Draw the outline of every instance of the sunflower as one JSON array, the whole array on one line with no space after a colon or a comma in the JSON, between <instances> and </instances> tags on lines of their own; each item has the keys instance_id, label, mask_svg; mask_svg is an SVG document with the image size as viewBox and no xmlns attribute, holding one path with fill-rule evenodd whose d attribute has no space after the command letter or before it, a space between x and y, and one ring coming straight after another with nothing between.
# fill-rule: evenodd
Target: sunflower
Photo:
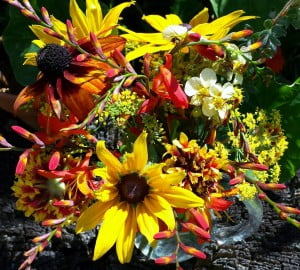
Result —
<instances>
[{"instance_id":1,"label":"sunflower","mask_svg":"<svg viewBox=\"0 0 300 270\"><path fill-rule=\"evenodd\" d=\"M82 213L79 218L76 227L77 233L92 229L102 222L98 234L95 247L93 259L95 260L99 258L103 255L115 244L118 257L121 263L125 263L130 261L132 256L134 245L134 241L137 231L144 235L150 244L155 245L153 236L159 231L160 220L171 230L175 230L175 219L172 207L181 208L203 207L204 201L190 191L177 186L186 175L182 170L166 174L162 172L165 163L152 164L147 166L148 159L147 140L147 133L143 131L133 144L133 152L125 154L123 163L121 162L105 147L104 140L97 143L96 151L99 159L104 163L105 167L95 169L94 174L101 177L104 181L104 183L99 190L95 192L95 197L98 201Z\"/></svg>"},{"instance_id":2,"label":"sunflower","mask_svg":"<svg viewBox=\"0 0 300 270\"><path fill-rule=\"evenodd\" d=\"M129 61L144 55L147 53L154 53L162 51L169 51L173 49L178 42L182 42L188 35L188 33L197 33L206 39L215 40L223 38L234 26L243 21L255 18L255 16L241 16L245 11L238 10L217 19L209 23L208 24L209 15L206 7L190 20L189 24L185 24L176 14L169 14L164 17L157 15L151 15L143 16L143 19L155 29L159 33L137 33L125 28L121 26L117 27L121 30L127 33L122 35L126 40L130 41L134 44L142 44L128 53L126 57Z\"/></svg>"},{"instance_id":3,"label":"sunflower","mask_svg":"<svg viewBox=\"0 0 300 270\"><path fill-rule=\"evenodd\" d=\"M33 32L39 39L32 42L40 48L39 52L32 52L25 55L25 64L37 66L40 71L36 82L24 88L18 96L14 105L14 110L17 111L20 106L33 99L39 104L41 98L51 105L52 109L58 118L62 119L65 113L65 107L82 121L94 107L94 99L93 94L101 94L111 86L105 82L105 77L106 71L111 67L106 63L100 62L91 58L81 57L80 52L67 44L64 40L68 38L66 25L52 16L51 20L56 33L64 38L60 39L45 32L45 27L38 25L34 25L30 27ZM104 54L108 55L112 50L117 49L122 50L124 46L125 42L124 38L110 35L111 29L115 27L118 21L120 14L124 8L129 6L134 2L128 2L121 4L110 10L106 16L102 19L102 10L97 0L86 0L86 17L79 8L75 0L70 0L70 13L75 29L75 36L77 44L91 54L96 54L96 53L89 39L90 32L95 32L100 43Z\"/></svg>"}]
</instances>

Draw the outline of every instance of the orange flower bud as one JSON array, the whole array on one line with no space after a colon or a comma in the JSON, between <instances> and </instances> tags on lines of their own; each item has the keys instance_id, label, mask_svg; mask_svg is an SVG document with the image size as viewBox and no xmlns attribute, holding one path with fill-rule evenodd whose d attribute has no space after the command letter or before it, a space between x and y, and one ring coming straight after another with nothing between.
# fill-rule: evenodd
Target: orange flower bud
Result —
<instances>
[{"instance_id":1,"label":"orange flower bud","mask_svg":"<svg viewBox=\"0 0 300 270\"><path fill-rule=\"evenodd\" d=\"M61 218L59 219L49 219L42 222L42 226L50 226L57 225L62 223L67 219L65 218Z\"/></svg>"},{"instance_id":2,"label":"orange flower bud","mask_svg":"<svg viewBox=\"0 0 300 270\"><path fill-rule=\"evenodd\" d=\"M260 193L259 192L258 197L260 200L265 200L267 196L265 193Z\"/></svg>"},{"instance_id":3,"label":"orange flower bud","mask_svg":"<svg viewBox=\"0 0 300 270\"><path fill-rule=\"evenodd\" d=\"M253 32L253 31L249 29L246 29L236 32L231 33L230 36L231 40L236 40L240 39L244 37L246 37L252 34Z\"/></svg>"},{"instance_id":4,"label":"orange flower bud","mask_svg":"<svg viewBox=\"0 0 300 270\"><path fill-rule=\"evenodd\" d=\"M269 167L263 164L258 163L246 162L236 162L235 165L240 168L245 169L250 169L260 171L268 171L269 169Z\"/></svg>"},{"instance_id":5,"label":"orange flower bud","mask_svg":"<svg viewBox=\"0 0 300 270\"><path fill-rule=\"evenodd\" d=\"M202 259L206 259L206 254L203 252L193 247L184 245L182 242L180 243L179 244L180 248L186 253L187 253L195 257Z\"/></svg>"},{"instance_id":6,"label":"orange flower bud","mask_svg":"<svg viewBox=\"0 0 300 270\"><path fill-rule=\"evenodd\" d=\"M39 23L41 22L41 19L36 15L32 12L26 9L21 9L22 14L27 17Z\"/></svg>"},{"instance_id":7,"label":"orange flower bud","mask_svg":"<svg viewBox=\"0 0 300 270\"><path fill-rule=\"evenodd\" d=\"M170 256L165 256L155 259L155 264L164 265L172 263L176 259L176 255L174 254Z\"/></svg>"},{"instance_id":8,"label":"orange flower bud","mask_svg":"<svg viewBox=\"0 0 300 270\"><path fill-rule=\"evenodd\" d=\"M247 52L252 51L256 49L261 47L263 44L261 41L258 41L246 47L242 47L241 50L243 52Z\"/></svg>"},{"instance_id":9,"label":"orange flower bud","mask_svg":"<svg viewBox=\"0 0 300 270\"><path fill-rule=\"evenodd\" d=\"M55 232L55 237L57 238L61 238L62 234L62 227L58 227Z\"/></svg>"},{"instance_id":10,"label":"orange flower bud","mask_svg":"<svg viewBox=\"0 0 300 270\"><path fill-rule=\"evenodd\" d=\"M31 255L32 255L32 254L37 252L37 246L34 247L25 252L24 253L23 255L27 257Z\"/></svg>"},{"instance_id":11,"label":"orange flower bud","mask_svg":"<svg viewBox=\"0 0 300 270\"><path fill-rule=\"evenodd\" d=\"M64 207L69 207L74 206L74 201L72 200L61 200L53 202L54 203L51 205L55 206Z\"/></svg>"},{"instance_id":12,"label":"orange flower bud","mask_svg":"<svg viewBox=\"0 0 300 270\"><path fill-rule=\"evenodd\" d=\"M300 214L300 209L295 208L283 205L284 204L276 203L277 207L281 209L282 211L293 214L297 214L296 215Z\"/></svg>"},{"instance_id":13,"label":"orange flower bud","mask_svg":"<svg viewBox=\"0 0 300 270\"><path fill-rule=\"evenodd\" d=\"M231 179L229 182L230 185L234 185L242 183L245 177L245 174L241 174L236 177Z\"/></svg>"},{"instance_id":14,"label":"orange flower bud","mask_svg":"<svg viewBox=\"0 0 300 270\"><path fill-rule=\"evenodd\" d=\"M182 226L196 235L202 238L207 240L210 239L210 233L205 230L199 227L192 223L188 223L189 222L185 223L181 223Z\"/></svg>"},{"instance_id":15,"label":"orange flower bud","mask_svg":"<svg viewBox=\"0 0 300 270\"><path fill-rule=\"evenodd\" d=\"M44 20L49 26L52 26L53 25L50 18L49 14L46 8L45 7L41 7L41 13ZM28 0L27 2L29 2Z\"/></svg>"},{"instance_id":16,"label":"orange flower bud","mask_svg":"<svg viewBox=\"0 0 300 270\"><path fill-rule=\"evenodd\" d=\"M288 216L288 214L286 212L280 211L279 216L282 220L286 220Z\"/></svg>"},{"instance_id":17,"label":"orange flower bud","mask_svg":"<svg viewBox=\"0 0 300 270\"><path fill-rule=\"evenodd\" d=\"M203 215L198 211L194 209L191 209L189 210L190 212L196 220L198 224L199 225L206 231L208 231L210 227Z\"/></svg>"},{"instance_id":18,"label":"orange flower bud","mask_svg":"<svg viewBox=\"0 0 300 270\"><path fill-rule=\"evenodd\" d=\"M46 233L46 234L39 236L36 237L32 239L33 244L34 243L41 242L47 239L50 235L50 233Z\"/></svg>"},{"instance_id":19,"label":"orange flower bud","mask_svg":"<svg viewBox=\"0 0 300 270\"><path fill-rule=\"evenodd\" d=\"M281 190L286 188L286 185L282 184L271 183L265 184L266 183L257 182L258 186L263 189L266 190Z\"/></svg>"},{"instance_id":20,"label":"orange flower bud","mask_svg":"<svg viewBox=\"0 0 300 270\"><path fill-rule=\"evenodd\" d=\"M63 36L49 28L44 27L46 28L43 29L45 33L49 35L59 39L63 39Z\"/></svg>"},{"instance_id":21,"label":"orange flower bud","mask_svg":"<svg viewBox=\"0 0 300 270\"><path fill-rule=\"evenodd\" d=\"M47 241L42 242L38 247L38 252L41 252L48 246L49 242L50 241L45 240Z\"/></svg>"},{"instance_id":22,"label":"orange flower bud","mask_svg":"<svg viewBox=\"0 0 300 270\"><path fill-rule=\"evenodd\" d=\"M173 231L166 231L168 230L160 232L159 232L154 235L154 239L158 240L159 239L166 239L170 238L174 236L176 231L175 230Z\"/></svg>"}]
</instances>

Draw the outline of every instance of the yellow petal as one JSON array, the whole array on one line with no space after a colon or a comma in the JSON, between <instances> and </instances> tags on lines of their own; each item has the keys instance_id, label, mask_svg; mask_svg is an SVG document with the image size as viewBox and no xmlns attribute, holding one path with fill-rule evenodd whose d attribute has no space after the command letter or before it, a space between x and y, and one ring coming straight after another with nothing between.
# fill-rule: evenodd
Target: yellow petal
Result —
<instances>
[{"instance_id":1,"label":"yellow petal","mask_svg":"<svg viewBox=\"0 0 300 270\"><path fill-rule=\"evenodd\" d=\"M99 141L96 146L96 152L99 159L99 160L103 162L107 168L109 173L109 175L111 171L116 176L120 173L122 169L122 165L120 161L105 147L105 141Z\"/></svg>"},{"instance_id":2,"label":"yellow petal","mask_svg":"<svg viewBox=\"0 0 300 270\"><path fill-rule=\"evenodd\" d=\"M72 19L73 26L76 27L77 38L81 38L86 37L89 35L89 31L85 14L83 12L79 7L76 1L77 0L70 0L70 15Z\"/></svg>"},{"instance_id":3,"label":"yellow petal","mask_svg":"<svg viewBox=\"0 0 300 270\"><path fill-rule=\"evenodd\" d=\"M123 31L127 33L127 34L120 35L123 37L127 40L139 42L146 42L153 43L155 40L155 44L165 44L169 43L169 41L163 38L163 37L162 33L137 33L130 30L124 27L120 26L118 26L118 29Z\"/></svg>"},{"instance_id":4,"label":"yellow petal","mask_svg":"<svg viewBox=\"0 0 300 270\"><path fill-rule=\"evenodd\" d=\"M189 24L193 27L199 24L206 23L208 22L209 16L208 8L205 8L203 9L190 20Z\"/></svg>"},{"instance_id":5,"label":"yellow petal","mask_svg":"<svg viewBox=\"0 0 300 270\"><path fill-rule=\"evenodd\" d=\"M148 241L150 245L154 245L155 241L153 237L159 230L158 221L156 217L150 212L144 204L143 202L137 205L136 210L136 215L139 231L144 235Z\"/></svg>"},{"instance_id":6,"label":"yellow petal","mask_svg":"<svg viewBox=\"0 0 300 270\"><path fill-rule=\"evenodd\" d=\"M39 40L34 40L31 42L37 46L37 47L42 48L46 45L44 42L38 39Z\"/></svg>"},{"instance_id":7,"label":"yellow petal","mask_svg":"<svg viewBox=\"0 0 300 270\"><path fill-rule=\"evenodd\" d=\"M118 5L110 9L109 11L104 18L102 23L102 27L101 29L102 31L111 27L117 25L120 15L123 10L124 9L134 4L134 1L130 1L132 2L125 2ZM110 34L111 32L112 31L107 31L104 36L106 36Z\"/></svg>"},{"instance_id":8,"label":"yellow petal","mask_svg":"<svg viewBox=\"0 0 300 270\"><path fill-rule=\"evenodd\" d=\"M28 65L37 66L36 58L37 54L36 52L29 52L31 53L26 53L25 56L25 62L24 60L23 65Z\"/></svg>"},{"instance_id":9,"label":"yellow petal","mask_svg":"<svg viewBox=\"0 0 300 270\"><path fill-rule=\"evenodd\" d=\"M76 228L76 233L80 233L84 231L90 230L97 226L99 224L103 217L106 211L115 203L114 201L106 202L100 202L98 201L92 205L88 208L82 213L77 221Z\"/></svg>"},{"instance_id":10,"label":"yellow petal","mask_svg":"<svg viewBox=\"0 0 300 270\"><path fill-rule=\"evenodd\" d=\"M151 187L152 188L160 190L170 189L168 188L172 185L178 185L183 179L186 175L185 171L183 170L179 170L168 174L162 174L159 176L149 178L148 183Z\"/></svg>"},{"instance_id":11,"label":"yellow petal","mask_svg":"<svg viewBox=\"0 0 300 270\"><path fill-rule=\"evenodd\" d=\"M155 177L160 177L161 173L162 175L162 170L164 166L165 168L165 163L156 163L149 165L145 167L144 168L141 172L140 175L150 179L150 178Z\"/></svg>"},{"instance_id":12,"label":"yellow petal","mask_svg":"<svg viewBox=\"0 0 300 270\"><path fill-rule=\"evenodd\" d=\"M77 186L79 190L80 190L82 194L87 195L92 193L92 191L88 184L88 179L89 181L87 174L83 172L81 173L79 173L76 179L77 181Z\"/></svg>"},{"instance_id":13,"label":"yellow petal","mask_svg":"<svg viewBox=\"0 0 300 270\"><path fill-rule=\"evenodd\" d=\"M44 28L46 27L39 25L31 25L33 26L29 26L29 27L31 30L40 40L46 44L53 43L60 45L64 43L63 41L56 38L52 36L51 36L44 32Z\"/></svg>"},{"instance_id":14,"label":"yellow petal","mask_svg":"<svg viewBox=\"0 0 300 270\"><path fill-rule=\"evenodd\" d=\"M60 34L66 38L68 38L67 35L67 33L66 24L57 19L53 16L51 15L50 17L51 21L53 24L55 30Z\"/></svg>"},{"instance_id":15,"label":"yellow petal","mask_svg":"<svg viewBox=\"0 0 300 270\"><path fill-rule=\"evenodd\" d=\"M136 212L134 207L128 204L126 204L128 215L124 226L121 230L117 239L116 246L116 250L118 257L119 261L122 263L129 263L131 259L134 247L135 237L137 230Z\"/></svg>"},{"instance_id":16,"label":"yellow petal","mask_svg":"<svg viewBox=\"0 0 300 270\"><path fill-rule=\"evenodd\" d=\"M94 194L95 198L103 202L110 201L116 199L118 196L118 190L115 185L109 185L103 184L100 188L100 189L94 192Z\"/></svg>"},{"instance_id":17,"label":"yellow petal","mask_svg":"<svg viewBox=\"0 0 300 270\"><path fill-rule=\"evenodd\" d=\"M128 167L129 171L136 171L140 172L146 165L148 160L147 139L147 134L144 130L138 137L135 141L133 146L133 150L132 154L126 156L126 160L124 161L124 165Z\"/></svg>"},{"instance_id":18,"label":"yellow petal","mask_svg":"<svg viewBox=\"0 0 300 270\"><path fill-rule=\"evenodd\" d=\"M149 53L149 54L158 52L163 51L168 51L174 48L174 44L170 42L166 45L160 46L153 45L151 44L139 47L138 48L133 50L126 54L126 58L129 62L130 61L139 57L143 56L147 53Z\"/></svg>"},{"instance_id":19,"label":"yellow petal","mask_svg":"<svg viewBox=\"0 0 300 270\"><path fill-rule=\"evenodd\" d=\"M86 0L86 14L87 24L90 32L96 33L97 32L101 29L102 17L102 10L98 0Z\"/></svg>"},{"instance_id":20,"label":"yellow petal","mask_svg":"<svg viewBox=\"0 0 300 270\"><path fill-rule=\"evenodd\" d=\"M104 218L97 236L94 253L93 260L97 260L107 252L115 243L120 233L121 229L125 226L125 222L128 215L128 212L124 204L127 204L123 202L117 205L113 206L105 212Z\"/></svg>"},{"instance_id":21,"label":"yellow petal","mask_svg":"<svg viewBox=\"0 0 300 270\"><path fill-rule=\"evenodd\" d=\"M169 230L174 230L175 228L175 220L172 208L170 204L162 197L156 194L150 194L144 199L144 204L151 213L163 221L167 226Z\"/></svg>"},{"instance_id":22,"label":"yellow petal","mask_svg":"<svg viewBox=\"0 0 300 270\"><path fill-rule=\"evenodd\" d=\"M104 180L107 180L109 177L107 170L107 167L103 168L97 168L93 170L93 175L97 176Z\"/></svg>"},{"instance_id":23,"label":"yellow petal","mask_svg":"<svg viewBox=\"0 0 300 270\"><path fill-rule=\"evenodd\" d=\"M204 200L196 195L192 192L183 188L174 186L173 186L168 189L169 190L164 190L164 192L159 192L158 194L168 201L171 205L171 206L179 208L184 208L203 207L204 205Z\"/></svg>"},{"instance_id":24,"label":"yellow petal","mask_svg":"<svg viewBox=\"0 0 300 270\"><path fill-rule=\"evenodd\" d=\"M180 18L177 15L173 14L169 14L165 18L159 15L151 15L143 16L142 19L146 21L149 24L155 29L160 32L163 32L167 27L171 25L175 25L182 24L182 22Z\"/></svg>"}]
</instances>

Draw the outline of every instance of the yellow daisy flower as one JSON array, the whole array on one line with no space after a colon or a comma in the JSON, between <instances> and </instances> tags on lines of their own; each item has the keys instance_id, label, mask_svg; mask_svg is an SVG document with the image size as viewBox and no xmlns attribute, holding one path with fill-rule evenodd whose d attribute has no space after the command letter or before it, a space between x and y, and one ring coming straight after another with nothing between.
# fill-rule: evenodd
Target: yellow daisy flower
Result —
<instances>
[{"instance_id":1,"label":"yellow daisy flower","mask_svg":"<svg viewBox=\"0 0 300 270\"><path fill-rule=\"evenodd\" d=\"M242 16L245 11L238 10L217 19L209 23L208 24L209 15L206 7L190 20L189 24L184 24L178 16L174 14L169 14L164 17L157 15L151 15L143 16L143 19L155 29L159 32L157 33L136 33L124 27L120 26L117 28L127 33L121 36L134 43L141 43L142 45L129 52L125 57L130 61L144 55L147 53L153 53L161 51L169 51L175 47L177 40L182 41L186 37L188 33L197 33L206 38L212 40L217 40L223 38L234 26L243 21L255 18L255 16Z\"/></svg>"},{"instance_id":2,"label":"yellow daisy flower","mask_svg":"<svg viewBox=\"0 0 300 270\"><path fill-rule=\"evenodd\" d=\"M148 160L147 139L147 132L142 132L133 145L133 152L125 154L123 162L120 162L105 146L104 141L98 141L96 150L98 157L106 166L103 168L98 168L94 170L94 174L100 177L105 181L100 190L95 192L95 197L98 201L82 213L78 220L75 232L79 233L93 228L102 221L97 238L94 252L93 261L99 258L103 255L115 244L118 257L121 263L125 263L130 261L132 256L134 245L134 241L137 231L144 235L150 244L155 245L153 237L159 230L159 220L165 223L169 230L175 230L175 219L172 207L181 208L204 207L204 200L189 191L177 186L186 175L182 170L168 174L163 173L162 168L166 165L163 163L147 165Z\"/></svg>"},{"instance_id":3,"label":"yellow daisy flower","mask_svg":"<svg viewBox=\"0 0 300 270\"><path fill-rule=\"evenodd\" d=\"M75 36L77 40L84 38L89 36L91 32L95 33L97 37L105 37L111 34L113 28L116 27L121 13L125 8L130 6L130 5L134 4L134 1L122 3L110 9L108 13L103 17L102 10L98 0L86 0L86 10L85 14L79 7L76 0L70 0L69 8L71 20L73 25L76 30ZM45 27L41 25L33 25L29 27L39 39L32 42L40 48L42 48L47 44L54 43L62 46L64 45L64 41L48 34L44 32ZM53 24L55 31L67 39L68 37L66 24L57 19L53 16L50 16L51 21ZM25 56L26 60L25 60L24 64L36 66L36 52L31 53L27 53Z\"/></svg>"}]
</instances>

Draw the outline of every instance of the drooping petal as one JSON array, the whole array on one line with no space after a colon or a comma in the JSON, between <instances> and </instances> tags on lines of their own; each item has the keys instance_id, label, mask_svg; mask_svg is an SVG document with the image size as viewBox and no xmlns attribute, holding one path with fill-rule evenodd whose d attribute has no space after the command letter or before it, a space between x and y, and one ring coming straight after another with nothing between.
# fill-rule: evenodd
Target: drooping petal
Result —
<instances>
[{"instance_id":1,"label":"drooping petal","mask_svg":"<svg viewBox=\"0 0 300 270\"><path fill-rule=\"evenodd\" d=\"M144 204L150 212L164 222L167 226L168 230L174 230L175 226L175 220L173 211L171 205L162 197L158 195L154 194L149 194L144 200Z\"/></svg>"},{"instance_id":2,"label":"drooping petal","mask_svg":"<svg viewBox=\"0 0 300 270\"><path fill-rule=\"evenodd\" d=\"M95 203L88 208L82 213L81 214L77 221L76 226L76 233L80 233L95 228L100 222L103 218L104 214L110 209L115 202L114 201L104 202L99 201Z\"/></svg>"},{"instance_id":3,"label":"drooping petal","mask_svg":"<svg viewBox=\"0 0 300 270\"><path fill-rule=\"evenodd\" d=\"M126 211L125 205L123 205L127 203L123 202L113 206L106 211L104 218L97 236L94 253L93 260L97 260L102 256L114 245L116 241L119 236L120 232L125 225L126 220L128 215L128 211Z\"/></svg>"},{"instance_id":4,"label":"drooping petal","mask_svg":"<svg viewBox=\"0 0 300 270\"><path fill-rule=\"evenodd\" d=\"M203 8L200 12L195 15L190 21L189 24L193 27L199 24L206 23L208 22L209 16L208 8Z\"/></svg>"},{"instance_id":5,"label":"drooping petal","mask_svg":"<svg viewBox=\"0 0 300 270\"><path fill-rule=\"evenodd\" d=\"M83 172L79 173L76 179L77 186L81 193L85 195L88 195L92 193L92 189L89 187L88 183L89 179L87 174Z\"/></svg>"},{"instance_id":6,"label":"drooping petal","mask_svg":"<svg viewBox=\"0 0 300 270\"><path fill-rule=\"evenodd\" d=\"M196 195L192 192L183 188L174 186L170 186L169 190L165 190L164 192L158 192L158 194L168 201L173 207L182 208L204 207L204 200Z\"/></svg>"},{"instance_id":7,"label":"drooping petal","mask_svg":"<svg viewBox=\"0 0 300 270\"><path fill-rule=\"evenodd\" d=\"M124 226L121 230L117 239L116 246L116 250L118 257L119 261L122 263L129 263L131 259L134 247L134 243L135 237L137 231L137 227L136 214L135 207L129 204L125 204L126 210L128 213L128 215Z\"/></svg>"},{"instance_id":8,"label":"drooping petal","mask_svg":"<svg viewBox=\"0 0 300 270\"><path fill-rule=\"evenodd\" d=\"M29 27L34 34L43 42L46 44L54 43L59 45L63 45L64 43L63 41L48 34L44 32L45 27L40 25L31 25L33 26L29 26Z\"/></svg>"},{"instance_id":9,"label":"drooping petal","mask_svg":"<svg viewBox=\"0 0 300 270\"><path fill-rule=\"evenodd\" d=\"M89 31L89 32L93 32L95 33L101 29L102 17L102 10L100 4L98 0L86 0L86 20Z\"/></svg>"},{"instance_id":10,"label":"drooping petal","mask_svg":"<svg viewBox=\"0 0 300 270\"><path fill-rule=\"evenodd\" d=\"M126 8L130 6L135 3L132 1L130 2L125 2L118 5L110 9L109 11L104 18L102 22L102 26L101 29L103 30L111 27L112 26L117 25L121 12ZM105 36L109 35L111 32L112 31L107 31L109 32L106 32Z\"/></svg>"},{"instance_id":11,"label":"drooping petal","mask_svg":"<svg viewBox=\"0 0 300 270\"><path fill-rule=\"evenodd\" d=\"M116 175L121 172L122 168L122 164L121 163L105 146L105 141L99 141L96 146L96 152L99 159L99 160L103 162L110 171L115 171L115 175Z\"/></svg>"},{"instance_id":12,"label":"drooping petal","mask_svg":"<svg viewBox=\"0 0 300 270\"><path fill-rule=\"evenodd\" d=\"M87 24L87 20L85 15L83 12L79 7L76 1L77 0L70 0L70 8L69 6L70 11L70 15L72 19L72 22L74 26L75 28L76 26L77 36L79 39L85 37L89 35L89 30Z\"/></svg>"},{"instance_id":13,"label":"drooping petal","mask_svg":"<svg viewBox=\"0 0 300 270\"><path fill-rule=\"evenodd\" d=\"M155 243L153 238L155 234L159 231L158 221L156 217L150 212L144 204L143 202L142 202L137 205L136 210L136 216L139 230L146 238L150 244L150 245Z\"/></svg>"}]
</instances>

